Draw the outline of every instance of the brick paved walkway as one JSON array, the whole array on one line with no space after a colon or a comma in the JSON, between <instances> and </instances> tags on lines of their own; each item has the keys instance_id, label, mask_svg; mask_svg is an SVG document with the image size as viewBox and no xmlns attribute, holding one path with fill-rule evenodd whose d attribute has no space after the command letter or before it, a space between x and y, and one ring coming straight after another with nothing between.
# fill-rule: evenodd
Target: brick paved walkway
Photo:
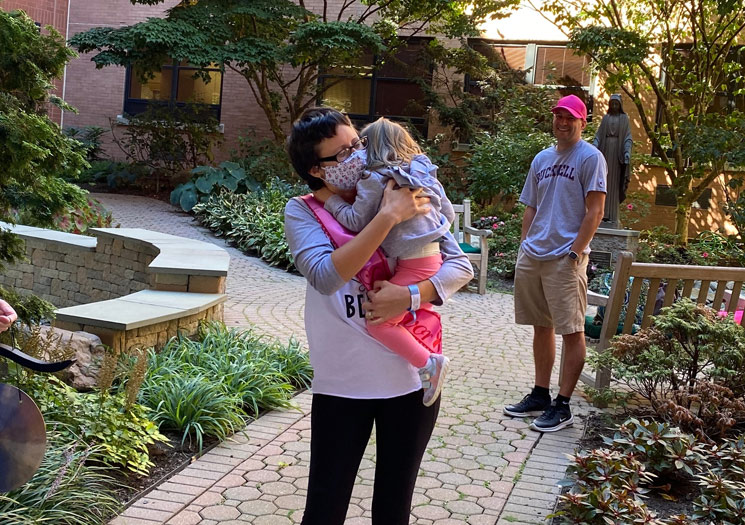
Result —
<instances>
[{"instance_id":1,"label":"brick paved walkway","mask_svg":"<svg viewBox=\"0 0 745 525\"><path fill-rule=\"evenodd\" d=\"M512 295L490 293L484 296L462 291L440 310L445 328L445 349L452 363L437 425L423 461L416 487L411 525L492 525L546 523L545 516L553 511L557 492L556 482L562 479L566 464L565 453L572 453L581 434L588 405L580 394L574 396L576 426L545 436L528 429L528 422L503 416L500 409L505 402L518 400L532 383L531 330L514 325ZM300 411L272 411L251 424L231 442L223 443L126 509L112 525L216 525L288 525L300 522L307 483L309 453L310 393L296 396ZM303 323L304 279L270 267L227 246L231 257L225 318L228 326L250 326L285 341L292 335L305 343ZM96 194L123 227L139 227L225 245L191 219L163 202L134 196ZM371 442L361 466L346 523L350 525L369 525L374 467L374 448Z\"/></svg>"}]
</instances>

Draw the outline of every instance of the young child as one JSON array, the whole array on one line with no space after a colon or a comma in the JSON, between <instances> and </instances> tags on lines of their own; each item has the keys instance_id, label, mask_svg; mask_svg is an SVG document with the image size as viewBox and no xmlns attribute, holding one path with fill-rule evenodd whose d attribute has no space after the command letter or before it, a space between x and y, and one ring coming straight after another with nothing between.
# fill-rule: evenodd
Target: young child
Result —
<instances>
[{"instance_id":1,"label":"young child","mask_svg":"<svg viewBox=\"0 0 745 525\"><path fill-rule=\"evenodd\" d=\"M410 219L394 227L380 246L388 256L397 258L396 268L390 283L409 287L412 297L411 313L419 309L419 292L415 284L434 275L442 264L438 240L447 233L454 218L454 210L436 176L437 166L433 165L404 127L385 118L381 118L361 130L361 141L366 148L355 151L339 170L332 171L334 180L328 180L330 184L347 189L356 188L356 196L353 205L335 194L326 201L324 207L345 227L355 232L360 232L377 213L387 181L392 178L399 186L424 188L424 194L430 198L430 212ZM402 325L404 319L410 320L408 314L404 314L374 326L368 317L367 327L369 334L419 369L419 374L425 390L423 400L425 406L433 405L441 391L450 360L443 355L429 353ZM421 308L432 308L429 303Z\"/></svg>"}]
</instances>

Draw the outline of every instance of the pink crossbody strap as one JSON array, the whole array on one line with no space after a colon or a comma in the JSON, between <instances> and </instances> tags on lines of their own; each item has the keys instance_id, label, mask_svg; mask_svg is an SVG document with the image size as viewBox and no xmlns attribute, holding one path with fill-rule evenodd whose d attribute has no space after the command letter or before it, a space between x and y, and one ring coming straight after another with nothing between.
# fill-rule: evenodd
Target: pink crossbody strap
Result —
<instances>
[{"instance_id":1,"label":"pink crossbody strap","mask_svg":"<svg viewBox=\"0 0 745 525\"><path fill-rule=\"evenodd\" d=\"M440 315L436 312L428 309L419 309L414 321L402 325L419 343L432 353L442 353L442 331ZM353 238L356 234L343 226L324 208L322 203L310 194L300 197L311 210L334 247L338 248ZM368 291L373 289L375 281L386 280L390 279L392 275L386 258L382 250L378 248L356 276L360 282Z\"/></svg>"}]
</instances>

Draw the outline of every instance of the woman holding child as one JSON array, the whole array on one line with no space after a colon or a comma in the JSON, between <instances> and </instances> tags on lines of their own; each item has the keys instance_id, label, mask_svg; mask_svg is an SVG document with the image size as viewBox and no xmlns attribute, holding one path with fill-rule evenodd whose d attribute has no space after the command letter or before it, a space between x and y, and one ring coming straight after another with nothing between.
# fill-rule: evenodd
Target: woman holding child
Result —
<instances>
[{"instance_id":1,"label":"woman holding child","mask_svg":"<svg viewBox=\"0 0 745 525\"><path fill-rule=\"evenodd\" d=\"M303 525L343 525L359 465L375 424L376 434L376 468L372 508L372 525L405 525L409 522L411 502L418 469L437 418L443 359L433 359L431 367L415 365L368 334L366 326L381 325L427 303L440 304L472 278L472 268L450 233L439 233L435 240L443 261L431 276L409 286L378 281L368 294L357 275L394 228L409 219L429 215L444 196L410 187L395 188L394 178L387 179L377 211L350 241L336 248L325 232L332 228L321 225L308 200L297 198L288 201L285 212L286 235L297 266L308 281L305 309L305 322L314 374L311 425L311 463ZM339 182L350 176L358 181L365 166L353 161L365 146L347 116L329 108L310 108L294 124L288 140L288 149L294 168L314 192L316 203L343 199L351 205L355 203L355 184ZM429 401L424 398L426 391L431 393ZM410 164L401 162L402 170Z\"/></svg>"}]
</instances>

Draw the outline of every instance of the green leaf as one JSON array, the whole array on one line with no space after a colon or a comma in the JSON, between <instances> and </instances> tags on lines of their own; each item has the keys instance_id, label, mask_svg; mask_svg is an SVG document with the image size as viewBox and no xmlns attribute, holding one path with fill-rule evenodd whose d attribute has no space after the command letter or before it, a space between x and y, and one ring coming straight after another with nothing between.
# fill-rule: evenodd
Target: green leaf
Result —
<instances>
[{"instance_id":1,"label":"green leaf","mask_svg":"<svg viewBox=\"0 0 745 525\"><path fill-rule=\"evenodd\" d=\"M189 212L197 204L198 200L196 192L192 189L187 188L183 190L179 199L179 204L183 210Z\"/></svg>"}]
</instances>

